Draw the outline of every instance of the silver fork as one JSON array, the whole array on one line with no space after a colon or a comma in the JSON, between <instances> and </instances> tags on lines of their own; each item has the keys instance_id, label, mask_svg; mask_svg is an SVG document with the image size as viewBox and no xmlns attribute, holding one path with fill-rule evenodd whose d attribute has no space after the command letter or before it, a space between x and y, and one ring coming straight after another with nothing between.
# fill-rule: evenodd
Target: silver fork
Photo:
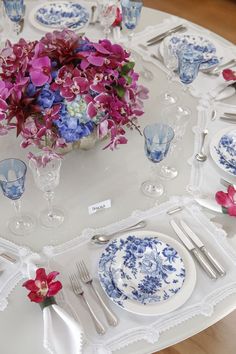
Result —
<instances>
[{"instance_id":1,"label":"silver fork","mask_svg":"<svg viewBox=\"0 0 236 354\"><path fill-rule=\"evenodd\" d=\"M90 285L97 297L100 303L107 320L108 324L112 326L117 326L118 324L118 320L114 313L110 310L103 300L99 293L93 285L93 279L90 274L83 260L76 264L78 265L77 266L80 278L83 282Z\"/></svg>"},{"instance_id":2,"label":"silver fork","mask_svg":"<svg viewBox=\"0 0 236 354\"><path fill-rule=\"evenodd\" d=\"M84 295L84 291L83 290L80 282L77 275L75 274L70 274L69 277L71 284L72 289L75 294L75 295L80 296L82 297L89 311L91 317L94 323L97 333L101 335L104 335L106 331L104 327L94 312L94 311Z\"/></svg>"}]
</instances>

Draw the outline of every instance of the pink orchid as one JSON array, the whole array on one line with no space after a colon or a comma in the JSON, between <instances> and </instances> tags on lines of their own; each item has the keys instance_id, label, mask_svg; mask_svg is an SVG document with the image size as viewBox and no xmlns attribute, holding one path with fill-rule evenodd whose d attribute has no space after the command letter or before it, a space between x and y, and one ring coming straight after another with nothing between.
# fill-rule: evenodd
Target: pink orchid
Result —
<instances>
[{"instance_id":1,"label":"pink orchid","mask_svg":"<svg viewBox=\"0 0 236 354\"><path fill-rule=\"evenodd\" d=\"M223 211L227 213L231 216L236 216L236 191L232 185L230 185L227 190L227 193L220 191L216 193L215 198L218 204L220 204L222 207Z\"/></svg>"},{"instance_id":2,"label":"pink orchid","mask_svg":"<svg viewBox=\"0 0 236 354\"><path fill-rule=\"evenodd\" d=\"M227 81L236 80L236 71L234 71L230 69L224 69L222 73L225 80Z\"/></svg>"},{"instance_id":3,"label":"pink orchid","mask_svg":"<svg viewBox=\"0 0 236 354\"><path fill-rule=\"evenodd\" d=\"M54 281L54 280L59 273L59 272L54 271L50 273L47 275L44 268L39 268L36 272L36 276L35 280L31 279L23 283L22 287L24 287L31 292L27 295L32 302L41 303L47 298L51 297L55 295L62 289L62 285L60 281Z\"/></svg>"},{"instance_id":4,"label":"pink orchid","mask_svg":"<svg viewBox=\"0 0 236 354\"><path fill-rule=\"evenodd\" d=\"M32 83L36 86L41 86L51 81L51 62L48 56L44 56L44 57L35 58L30 62L31 66L30 71L29 69L30 76Z\"/></svg>"}]
</instances>

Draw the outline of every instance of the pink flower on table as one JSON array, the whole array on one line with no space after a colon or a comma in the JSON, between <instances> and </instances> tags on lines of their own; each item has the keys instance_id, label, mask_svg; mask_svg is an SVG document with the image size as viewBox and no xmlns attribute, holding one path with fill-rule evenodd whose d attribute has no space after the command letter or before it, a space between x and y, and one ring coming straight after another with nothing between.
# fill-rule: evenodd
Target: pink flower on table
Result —
<instances>
[{"instance_id":1,"label":"pink flower on table","mask_svg":"<svg viewBox=\"0 0 236 354\"><path fill-rule=\"evenodd\" d=\"M227 193L220 191L216 193L215 198L218 204L220 204L222 207L223 211L231 216L236 216L236 191L232 185L230 185L227 190Z\"/></svg>"},{"instance_id":2,"label":"pink flower on table","mask_svg":"<svg viewBox=\"0 0 236 354\"><path fill-rule=\"evenodd\" d=\"M52 272L47 275L44 268L39 268L36 272L36 276L35 280L32 279L25 282L22 286L31 292L28 295L29 299L33 302L40 303L44 301L47 298L51 297L55 295L62 289L62 285L60 281L54 281L54 280L59 273L55 271Z\"/></svg>"},{"instance_id":3,"label":"pink flower on table","mask_svg":"<svg viewBox=\"0 0 236 354\"><path fill-rule=\"evenodd\" d=\"M236 80L236 71L234 71L230 69L224 69L222 73L225 80L227 81Z\"/></svg>"},{"instance_id":4,"label":"pink flower on table","mask_svg":"<svg viewBox=\"0 0 236 354\"><path fill-rule=\"evenodd\" d=\"M30 76L32 83L36 86L41 86L51 81L51 62L49 58L50 57L45 56L43 57L36 58L32 60L31 60L30 64L31 66L29 70Z\"/></svg>"},{"instance_id":5,"label":"pink flower on table","mask_svg":"<svg viewBox=\"0 0 236 354\"><path fill-rule=\"evenodd\" d=\"M6 101L9 96L11 92L11 88L10 90L11 85L8 85L10 84L3 82L5 81L0 81L0 121L5 119L7 115L7 113L8 105Z\"/></svg>"}]
</instances>

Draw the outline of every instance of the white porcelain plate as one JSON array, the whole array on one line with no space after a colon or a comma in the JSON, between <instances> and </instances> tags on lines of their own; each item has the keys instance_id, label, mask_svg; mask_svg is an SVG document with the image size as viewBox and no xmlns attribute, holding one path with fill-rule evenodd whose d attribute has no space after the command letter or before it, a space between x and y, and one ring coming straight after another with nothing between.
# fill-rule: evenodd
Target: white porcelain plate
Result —
<instances>
[{"instance_id":1,"label":"white porcelain plate","mask_svg":"<svg viewBox=\"0 0 236 354\"><path fill-rule=\"evenodd\" d=\"M212 139L210 145L210 153L213 160L217 165L220 169L232 176L236 176L236 128L228 127L216 133L216 135Z\"/></svg>"},{"instance_id":2,"label":"white porcelain plate","mask_svg":"<svg viewBox=\"0 0 236 354\"><path fill-rule=\"evenodd\" d=\"M222 56L218 53L217 54L216 52L216 48L214 44L209 40L202 36L194 34L173 34L173 35L169 37L169 45L172 47L173 53L176 53L178 47L183 44L190 45L196 50L202 53L204 60L200 66L200 70L211 68L219 64L222 60ZM159 51L163 58L164 49L163 48L163 41L162 41L159 48ZM218 52L218 48L217 47L217 52Z\"/></svg>"},{"instance_id":3,"label":"white porcelain plate","mask_svg":"<svg viewBox=\"0 0 236 354\"><path fill-rule=\"evenodd\" d=\"M176 240L164 234L152 231L138 231L127 233L116 239L110 242L102 254L99 261L98 272L100 282L102 287L107 295L115 304L132 313L150 316L165 314L178 308L186 302L192 293L196 283L196 270L194 262L187 250ZM155 239L162 242L163 246L166 245L177 252L179 258L183 263L185 271L184 272L185 277L181 284L180 289L175 294L164 301L157 301L150 303L141 302L130 298L121 291L116 284L113 277L112 261L113 261L117 251L117 245L121 245L126 242L129 237L134 237L139 244L139 240ZM150 281L150 285L152 289L152 284Z\"/></svg>"},{"instance_id":4,"label":"white porcelain plate","mask_svg":"<svg viewBox=\"0 0 236 354\"><path fill-rule=\"evenodd\" d=\"M53 1L49 2L46 2L37 6L32 9L29 15L29 19L32 25L41 30L45 31L67 28L73 30L78 30L88 25L90 18L90 12L88 7L83 3L76 2L76 3L64 1Z\"/></svg>"}]
</instances>

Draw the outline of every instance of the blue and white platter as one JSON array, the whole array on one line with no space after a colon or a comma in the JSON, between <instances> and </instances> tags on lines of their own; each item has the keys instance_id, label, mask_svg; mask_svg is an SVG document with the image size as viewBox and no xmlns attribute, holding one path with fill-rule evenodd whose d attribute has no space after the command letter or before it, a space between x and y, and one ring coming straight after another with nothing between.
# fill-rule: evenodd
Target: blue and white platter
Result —
<instances>
[{"instance_id":1,"label":"blue and white platter","mask_svg":"<svg viewBox=\"0 0 236 354\"><path fill-rule=\"evenodd\" d=\"M200 70L203 70L211 68L218 65L222 60L222 56L218 56L216 52L216 48L214 44L209 40L202 36L194 34L175 34L171 36L170 35L168 44L172 47L173 53L177 52L179 46L184 45L188 45L198 51L203 55L203 61L200 67ZM163 56L164 49L163 48L163 41L160 45L159 50L161 55Z\"/></svg>"},{"instance_id":2,"label":"blue and white platter","mask_svg":"<svg viewBox=\"0 0 236 354\"><path fill-rule=\"evenodd\" d=\"M90 11L86 4L79 2L55 1L47 2L33 8L29 15L29 19L32 24L37 28L44 31L59 29L68 28L72 30L79 30L89 24L90 16Z\"/></svg>"},{"instance_id":3,"label":"blue and white platter","mask_svg":"<svg viewBox=\"0 0 236 354\"><path fill-rule=\"evenodd\" d=\"M210 153L213 160L221 170L233 176L236 176L236 128L229 127L219 131L212 139L210 146Z\"/></svg>"},{"instance_id":4,"label":"blue and white platter","mask_svg":"<svg viewBox=\"0 0 236 354\"><path fill-rule=\"evenodd\" d=\"M99 279L103 289L109 298L116 304L126 310L133 313L145 315L158 315L170 312L184 304L190 296L195 286L196 280L196 271L194 262L186 249L176 240L166 235L157 232L149 231L137 231L130 233L126 233L110 242L100 257L98 271Z\"/></svg>"}]
</instances>

